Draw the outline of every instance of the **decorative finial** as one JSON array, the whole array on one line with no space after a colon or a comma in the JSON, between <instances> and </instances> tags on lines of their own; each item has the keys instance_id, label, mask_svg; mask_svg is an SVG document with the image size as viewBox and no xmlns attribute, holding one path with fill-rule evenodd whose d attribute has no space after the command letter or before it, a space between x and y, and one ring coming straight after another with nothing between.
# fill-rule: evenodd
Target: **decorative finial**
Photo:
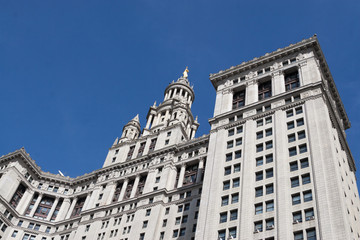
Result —
<instances>
[{"instance_id":1,"label":"decorative finial","mask_svg":"<svg viewBox=\"0 0 360 240\"><path fill-rule=\"evenodd\" d=\"M157 105L156 100L153 105L153 107L156 107L156 103Z\"/></svg>"},{"instance_id":2,"label":"decorative finial","mask_svg":"<svg viewBox=\"0 0 360 240\"><path fill-rule=\"evenodd\" d=\"M187 66L183 73L183 78L188 78L188 73L189 71Z\"/></svg>"}]
</instances>

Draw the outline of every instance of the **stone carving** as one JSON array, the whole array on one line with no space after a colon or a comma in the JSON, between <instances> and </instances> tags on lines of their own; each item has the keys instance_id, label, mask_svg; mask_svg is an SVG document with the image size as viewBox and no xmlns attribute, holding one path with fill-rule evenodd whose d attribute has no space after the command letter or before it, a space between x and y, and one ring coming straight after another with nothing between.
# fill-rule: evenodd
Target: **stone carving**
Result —
<instances>
[{"instance_id":1,"label":"stone carving","mask_svg":"<svg viewBox=\"0 0 360 240\"><path fill-rule=\"evenodd\" d=\"M203 154L206 153L206 147L203 147L199 149L199 154Z\"/></svg>"},{"instance_id":2,"label":"stone carving","mask_svg":"<svg viewBox=\"0 0 360 240\"><path fill-rule=\"evenodd\" d=\"M185 152L181 155L181 159L187 159L188 157L188 153L185 153Z\"/></svg>"},{"instance_id":3,"label":"stone carving","mask_svg":"<svg viewBox=\"0 0 360 240\"><path fill-rule=\"evenodd\" d=\"M227 80L224 85L226 86L224 87L228 87L234 84L233 83L233 82L229 80Z\"/></svg>"}]
</instances>

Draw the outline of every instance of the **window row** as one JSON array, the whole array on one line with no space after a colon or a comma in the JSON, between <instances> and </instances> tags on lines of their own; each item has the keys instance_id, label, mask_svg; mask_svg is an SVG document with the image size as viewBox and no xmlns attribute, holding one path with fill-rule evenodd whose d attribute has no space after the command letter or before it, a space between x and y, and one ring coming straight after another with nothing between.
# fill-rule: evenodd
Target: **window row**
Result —
<instances>
[{"instance_id":1,"label":"window row","mask_svg":"<svg viewBox=\"0 0 360 240\"><path fill-rule=\"evenodd\" d=\"M219 230L218 233L218 238L219 240L234 239L237 237L237 228L235 227L231 227L233 228Z\"/></svg>"},{"instance_id":2,"label":"window row","mask_svg":"<svg viewBox=\"0 0 360 240\"><path fill-rule=\"evenodd\" d=\"M231 204L238 203L239 201L239 193L234 193L234 194L223 196L221 199L221 206L225 206L229 205L229 204L231 200Z\"/></svg>"},{"instance_id":3,"label":"window row","mask_svg":"<svg viewBox=\"0 0 360 240\"><path fill-rule=\"evenodd\" d=\"M262 155L261 157L257 157L256 160L256 166L260 166L264 164L264 158ZM269 154L265 156L265 162L266 164L269 163L273 162L273 154Z\"/></svg>"},{"instance_id":4,"label":"window row","mask_svg":"<svg viewBox=\"0 0 360 240\"><path fill-rule=\"evenodd\" d=\"M243 126L238 126L240 127L233 128L228 130L228 137L233 136L235 134L235 130L236 130L236 134L239 134L243 132Z\"/></svg>"},{"instance_id":5,"label":"window row","mask_svg":"<svg viewBox=\"0 0 360 240\"><path fill-rule=\"evenodd\" d=\"M223 223L229 221L237 220L238 216L238 209L232 209L234 210L227 211L220 213L220 218L219 223Z\"/></svg>"},{"instance_id":6,"label":"window row","mask_svg":"<svg viewBox=\"0 0 360 240\"><path fill-rule=\"evenodd\" d=\"M264 171L259 171L255 173L255 180L258 181L263 180L264 178ZM273 169L274 168L270 168L265 170L265 174L266 178L270 178L273 177L274 174Z\"/></svg>"},{"instance_id":7,"label":"window row","mask_svg":"<svg viewBox=\"0 0 360 240\"><path fill-rule=\"evenodd\" d=\"M242 139L241 137L236 139L235 140L235 146L239 146L242 145ZM227 149L234 147L234 140L230 140L232 141L228 141L227 144Z\"/></svg>"},{"instance_id":8,"label":"window row","mask_svg":"<svg viewBox=\"0 0 360 240\"><path fill-rule=\"evenodd\" d=\"M316 232L315 228L305 229L306 235L306 239L308 240L314 240L318 239L316 237ZM302 230L294 232L294 240L303 240L305 239L304 236L304 232L305 231Z\"/></svg>"},{"instance_id":9,"label":"window row","mask_svg":"<svg viewBox=\"0 0 360 240\"><path fill-rule=\"evenodd\" d=\"M238 164L234 164L233 166L228 166L224 168L224 173L225 177L226 175L230 175L232 172L235 173L240 172L241 168L241 164L240 163L236 163Z\"/></svg>"},{"instance_id":10,"label":"window row","mask_svg":"<svg viewBox=\"0 0 360 240\"><path fill-rule=\"evenodd\" d=\"M289 152L289 157L296 156L298 154L306 153L307 151L307 145L305 144L303 144L301 145L289 148L288 150Z\"/></svg>"},{"instance_id":11,"label":"window row","mask_svg":"<svg viewBox=\"0 0 360 240\"><path fill-rule=\"evenodd\" d=\"M258 203L254 205L255 207L255 215L262 214L264 210L264 206L266 212L270 212L274 211L274 200L269 200L271 201L266 201L265 204L261 202L262 203Z\"/></svg>"},{"instance_id":12,"label":"window row","mask_svg":"<svg viewBox=\"0 0 360 240\"><path fill-rule=\"evenodd\" d=\"M273 141L271 140L266 142L265 143L265 150L272 149L273 147ZM260 152L264 150L264 143L259 143L261 144L257 144L256 147L256 152Z\"/></svg>"},{"instance_id":13,"label":"window row","mask_svg":"<svg viewBox=\"0 0 360 240\"><path fill-rule=\"evenodd\" d=\"M297 134L293 133L294 134L289 134L288 137L288 143L290 143L296 141L296 137L297 135L297 140L300 140L306 138L306 135L304 130L302 131L297 132Z\"/></svg>"},{"instance_id":14,"label":"window row","mask_svg":"<svg viewBox=\"0 0 360 240\"><path fill-rule=\"evenodd\" d=\"M310 190L302 192L303 198L303 202L305 202L312 201L313 197L312 196L312 192L313 191ZM301 203L301 195L300 193L296 193L291 196L292 198L292 205L302 204Z\"/></svg>"},{"instance_id":15,"label":"window row","mask_svg":"<svg viewBox=\"0 0 360 240\"><path fill-rule=\"evenodd\" d=\"M260 139L264 137L264 131L258 131L256 134L256 139ZM267 137L272 135L272 128L269 128L265 130L265 136Z\"/></svg>"},{"instance_id":16,"label":"window row","mask_svg":"<svg viewBox=\"0 0 360 240\"><path fill-rule=\"evenodd\" d=\"M299 176L295 176L297 177L294 177L290 179L291 181L291 186L292 188L300 186L300 180ZM311 183L310 174L308 173L306 174L305 174L301 176L302 182L303 185Z\"/></svg>"},{"instance_id":17,"label":"window row","mask_svg":"<svg viewBox=\"0 0 360 240\"><path fill-rule=\"evenodd\" d=\"M234 153L230 153L226 154L226 161L230 161L234 158L233 157L236 159L237 159L241 158L242 154L242 151L240 150L235 151Z\"/></svg>"},{"instance_id":18,"label":"window row","mask_svg":"<svg viewBox=\"0 0 360 240\"><path fill-rule=\"evenodd\" d=\"M265 186L265 191L266 195L274 193L274 187L273 183L269 184ZM255 190L255 197L259 197L263 196L264 193L263 186L259 186L261 187L256 187Z\"/></svg>"},{"instance_id":19,"label":"window row","mask_svg":"<svg viewBox=\"0 0 360 240\"><path fill-rule=\"evenodd\" d=\"M256 121L257 127L260 127L264 125L264 119L260 119ZM268 117L266 117L265 120L265 124L269 124L272 123L272 116Z\"/></svg>"},{"instance_id":20,"label":"window row","mask_svg":"<svg viewBox=\"0 0 360 240\"><path fill-rule=\"evenodd\" d=\"M293 216L293 224L297 224L303 222L303 216L302 211L292 212ZM305 221L315 220L314 212L313 208L310 208L303 211L304 213Z\"/></svg>"},{"instance_id":21,"label":"window row","mask_svg":"<svg viewBox=\"0 0 360 240\"><path fill-rule=\"evenodd\" d=\"M266 231L273 230L275 227L274 218L269 218L265 220L265 229ZM256 233L263 232L264 228L263 227L263 220L259 221L254 222L254 233Z\"/></svg>"},{"instance_id":22,"label":"window row","mask_svg":"<svg viewBox=\"0 0 360 240\"><path fill-rule=\"evenodd\" d=\"M290 167L290 171L295 171L299 169L299 162L300 164L301 169L309 167L309 162L308 158L303 158L305 159L301 159L298 161L293 161L289 163Z\"/></svg>"},{"instance_id":23,"label":"window row","mask_svg":"<svg viewBox=\"0 0 360 240\"><path fill-rule=\"evenodd\" d=\"M296 121L296 126L299 127L304 125L304 119L302 118L300 118L295 121L293 121L287 122L287 129L289 130L295 128L295 123Z\"/></svg>"},{"instance_id":24,"label":"window row","mask_svg":"<svg viewBox=\"0 0 360 240\"><path fill-rule=\"evenodd\" d=\"M223 182L223 190L227 190L230 189L231 183L232 181L232 188L235 188L240 186L240 178L234 178L234 179L226 181Z\"/></svg>"},{"instance_id":25,"label":"window row","mask_svg":"<svg viewBox=\"0 0 360 240\"><path fill-rule=\"evenodd\" d=\"M291 109L286 111L286 115L287 117L291 117L294 116L294 109ZM303 110L301 106L296 108L295 109L295 114L297 115L303 113Z\"/></svg>"}]
</instances>

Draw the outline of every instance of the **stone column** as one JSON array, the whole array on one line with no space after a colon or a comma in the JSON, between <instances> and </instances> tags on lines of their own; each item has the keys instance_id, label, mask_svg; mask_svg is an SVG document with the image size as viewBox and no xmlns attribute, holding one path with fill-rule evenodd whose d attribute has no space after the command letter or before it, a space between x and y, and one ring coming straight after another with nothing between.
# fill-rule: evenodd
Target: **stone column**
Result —
<instances>
[{"instance_id":1,"label":"stone column","mask_svg":"<svg viewBox=\"0 0 360 240\"><path fill-rule=\"evenodd\" d=\"M179 96L182 96L183 89L181 87L179 94Z\"/></svg>"},{"instance_id":2,"label":"stone column","mask_svg":"<svg viewBox=\"0 0 360 240\"><path fill-rule=\"evenodd\" d=\"M199 183L201 181L202 175L204 173L202 173L204 166L204 158L200 158L200 160L198 166L198 170L196 178L196 183Z\"/></svg>"},{"instance_id":3,"label":"stone column","mask_svg":"<svg viewBox=\"0 0 360 240\"><path fill-rule=\"evenodd\" d=\"M248 105L258 101L258 84L257 80L253 80L246 83L246 85L245 100L245 105Z\"/></svg>"},{"instance_id":4,"label":"stone column","mask_svg":"<svg viewBox=\"0 0 360 240\"><path fill-rule=\"evenodd\" d=\"M166 92L164 99L164 101L166 101L168 97L169 92Z\"/></svg>"},{"instance_id":5,"label":"stone column","mask_svg":"<svg viewBox=\"0 0 360 240\"><path fill-rule=\"evenodd\" d=\"M191 134L191 138L192 140L195 136L196 131L192 128Z\"/></svg>"},{"instance_id":6,"label":"stone column","mask_svg":"<svg viewBox=\"0 0 360 240\"><path fill-rule=\"evenodd\" d=\"M168 100L170 98L172 91L172 90L173 89L169 90L168 94L169 92L168 96Z\"/></svg>"},{"instance_id":7,"label":"stone column","mask_svg":"<svg viewBox=\"0 0 360 240\"><path fill-rule=\"evenodd\" d=\"M23 196L19 202L16 208L16 211L22 215L24 214L32 199L34 195L34 191L29 188L27 188Z\"/></svg>"},{"instance_id":8,"label":"stone column","mask_svg":"<svg viewBox=\"0 0 360 240\"><path fill-rule=\"evenodd\" d=\"M163 122L165 122L169 119L170 119L171 116L169 116L169 110L166 110L165 117L165 121Z\"/></svg>"},{"instance_id":9,"label":"stone column","mask_svg":"<svg viewBox=\"0 0 360 240\"><path fill-rule=\"evenodd\" d=\"M150 125L154 115L152 114L151 113L149 117L145 128L148 129L149 129Z\"/></svg>"},{"instance_id":10,"label":"stone column","mask_svg":"<svg viewBox=\"0 0 360 240\"><path fill-rule=\"evenodd\" d=\"M108 196L106 200L106 205L107 205L112 203L112 199L115 193L116 188L117 184L115 181L111 183L106 187L110 189L109 190Z\"/></svg>"},{"instance_id":11,"label":"stone column","mask_svg":"<svg viewBox=\"0 0 360 240\"><path fill-rule=\"evenodd\" d=\"M47 222L48 220L49 222L52 216L59 201L59 197L56 197L56 198L47 217L46 218Z\"/></svg>"},{"instance_id":12,"label":"stone column","mask_svg":"<svg viewBox=\"0 0 360 240\"><path fill-rule=\"evenodd\" d=\"M85 202L84 201L83 211L88 209L88 206L91 198L92 192L89 192L87 195Z\"/></svg>"},{"instance_id":13,"label":"stone column","mask_svg":"<svg viewBox=\"0 0 360 240\"><path fill-rule=\"evenodd\" d=\"M21 179L18 175L16 170L11 169L14 167L9 167L0 179L0 194L6 201L10 202L18 187L20 183Z\"/></svg>"},{"instance_id":14,"label":"stone column","mask_svg":"<svg viewBox=\"0 0 360 240\"><path fill-rule=\"evenodd\" d=\"M64 220L70 207L70 202L72 201L68 198L64 198L64 200L59 210L59 212L57 218L56 217L55 221L59 221Z\"/></svg>"},{"instance_id":15,"label":"stone column","mask_svg":"<svg viewBox=\"0 0 360 240\"><path fill-rule=\"evenodd\" d=\"M75 197L72 202L68 212L67 213L66 218L64 219L68 219L70 218L75 206L78 199L79 198Z\"/></svg>"},{"instance_id":16,"label":"stone column","mask_svg":"<svg viewBox=\"0 0 360 240\"><path fill-rule=\"evenodd\" d=\"M34 217L33 216L36 210L37 209L40 202L43 196L43 195L44 194L40 193L34 205L34 206L31 211L29 215L30 217Z\"/></svg>"},{"instance_id":17,"label":"stone column","mask_svg":"<svg viewBox=\"0 0 360 240\"><path fill-rule=\"evenodd\" d=\"M136 176L133 187L131 193L130 198L136 197L135 196L138 186L140 178L140 175L136 175Z\"/></svg>"},{"instance_id":18,"label":"stone column","mask_svg":"<svg viewBox=\"0 0 360 240\"><path fill-rule=\"evenodd\" d=\"M182 187L185 173L186 165L187 164L183 164L182 163L181 168L178 181L177 185L177 189L178 188Z\"/></svg>"},{"instance_id":19,"label":"stone column","mask_svg":"<svg viewBox=\"0 0 360 240\"><path fill-rule=\"evenodd\" d=\"M118 201L119 202L123 200L125 193L129 180L130 179L126 178L123 183L120 193Z\"/></svg>"},{"instance_id":20,"label":"stone column","mask_svg":"<svg viewBox=\"0 0 360 240\"><path fill-rule=\"evenodd\" d=\"M153 190L153 188L155 184L157 169L150 169L148 173L148 175L145 183L143 192L144 194L150 192L154 191Z\"/></svg>"},{"instance_id":21,"label":"stone column","mask_svg":"<svg viewBox=\"0 0 360 240\"><path fill-rule=\"evenodd\" d=\"M273 76L272 81L272 85L273 91L272 96L277 95L286 91L285 86L284 76L283 71L280 70L275 72L271 75Z\"/></svg>"}]
</instances>

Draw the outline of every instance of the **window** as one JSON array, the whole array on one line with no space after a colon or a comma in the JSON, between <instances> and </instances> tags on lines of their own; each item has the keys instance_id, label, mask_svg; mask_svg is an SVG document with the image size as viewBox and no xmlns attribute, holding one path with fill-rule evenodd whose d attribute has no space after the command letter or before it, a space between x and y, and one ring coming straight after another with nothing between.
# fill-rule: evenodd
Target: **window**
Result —
<instances>
[{"instance_id":1,"label":"window","mask_svg":"<svg viewBox=\"0 0 360 240\"><path fill-rule=\"evenodd\" d=\"M289 129L293 129L295 127L294 122L295 121L290 121L292 122L288 122L287 125L287 126L288 131Z\"/></svg>"},{"instance_id":2,"label":"window","mask_svg":"<svg viewBox=\"0 0 360 240\"><path fill-rule=\"evenodd\" d=\"M11 237L15 238L18 232L19 231L14 230L11 236Z\"/></svg>"},{"instance_id":3,"label":"window","mask_svg":"<svg viewBox=\"0 0 360 240\"><path fill-rule=\"evenodd\" d=\"M312 192L311 191L307 191L303 193L304 201L305 202L312 201Z\"/></svg>"},{"instance_id":4,"label":"window","mask_svg":"<svg viewBox=\"0 0 360 240\"><path fill-rule=\"evenodd\" d=\"M270 154L266 155L266 163L270 163L273 162L273 154Z\"/></svg>"},{"instance_id":5,"label":"window","mask_svg":"<svg viewBox=\"0 0 360 240\"><path fill-rule=\"evenodd\" d=\"M295 134L291 134L289 135L288 136L288 142L290 143L296 141L296 137Z\"/></svg>"},{"instance_id":6,"label":"window","mask_svg":"<svg viewBox=\"0 0 360 240\"><path fill-rule=\"evenodd\" d=\"M187 215L184 215L182 219L182 223L187 223L188 217Z\"/></svg>"},{"instance_id":7,"label":"window","mask_svg":"<svg viewBox=\"0 0 360 240\"><path fill-rule=\"evenodd\" d=\"M241 169L240 164L235 164L234 167L234 173L239 172L240 172Z\"/></svg>"},{"instance_id":8,"label":"window","mask_svg":"<svg viewBox=\"0 0 360 240\"><path fill-rule=\"evenodd\" d=\"M227 190L230 189L230 181L224 181L223 184L223 190Z\"/></svg>"},{"instance_id":9,"label":"window","mask_svg":"<svg viewBox=\"0 0 360 240\"><path fill-rule=\"evenodd\" d=\"M306 131L301 131L299 132L298 133L298 137L299 141L300 139L304 139L306 137L305 132Z\"/></svg>"},{"instance_id":10,"label":"window","mask_svg":"<svg viewBox=\"0 0 360 240\"><path fill-rule=\"evenodd\" d=\"M241 186L240 185L240 179L239 178L235 178L234 180L233 178L233 188Z\"/></svg>"},{"instance_id":11,"label":"window","mask_svg":"<svg viewBox=\"0 0 360 240\"><path fill-rule=\"evenodd\" d=\"M259 204L255 204L255 215L262 214L263 212L263 204L261 203L257 203Z\"/></svg>"},{"instance_id":12,"label":"window","mask_svg":"<svg viewBox=\"0 0 360 240\"><path fill-rule=\"evenodd\" d=\"M237 193L233 194L231 196L231 203L233 204L238 202L239 200L239 194Z\"/></svg>"},{"instance_id":13,"label":"window","mask_svg":"<svg viewBox=\"0 0 360 240\"><path fill-rule=\"evenodd\" d=\"M269 178L273 177L273 169L271 168L272 169L267 169L266 172L266 178Z\"/></svg>"},{"instance_id":14,"label":"window","mask_svg":"<svg viewBox=\"0 0 360 240\"><path fill-rule=\"evenodd\" d=\"M296 120L297 124L298 127L304 125L304 120L305 119L301 118Z\"/></svg>"},{"instance_id":15,"label":"window","mask_svg":"<svg viewBox=\"0 0 360 240\"><path fill-rule=\"evenodd\" d=\"M259 139L263 138L263 131L260 131L256 133L256 138Z\"/></svg>"},{"instance_id":16,"label":"window","mask_svg":"<svg viewBox=\"0 0 360 240\"><path fill-rule=\"evenodd\" d=\"M227 212L222 212L224 213L220 213L220 223L223 223L227 221Z\"/></svg>"},{"instance_id":17,"label":"window","mask_svg":"<svg viewBox=\"0 0 360 240\"><path fill-rule=\"evenodd\" d=\"M256 158L256 166L260 166L263 165L263 157L260 157Z\"/></svg>"},{"instance_id":18,"label":"window","mask_svg":"<svg viewBox=\"0 0 360 240\"><path fill-rule=\"evenodd\" d=\"M262 143L257 145L256 146L256 152L259 152L263 151L263 144Z\"/></svg>"},{"instance_id":19,"label":"window","mask_svg":"<svg viewBox=\"0 0 360 240\"><path fill-rule=\"evenodd\" d=\"M167 219L164 219L162 225L162 227L166 227L167 223Z\"/></svg>"},{"instance_id":20,"label":"window","mask_svg":"<svg viewBox=\"0 0 360 240\"><path fill-rule=\"evenodd\" d=\"M178 208L178 212L182 212L183 210L183 205L179 205Z\"/></svg>"},{"instance_id":21,"label":"window","mask_svg":"<svg viewBox=\"0 0 360 240\"><path fill-rule=\"evenodd\" d=\"M307 152L307 148L306 144L302 144L304 145L300 145L299 148L299 152L300 154L303 153Z\"/></svg>"},{"instance_id":22,"label":"window","mask_svg":"<svg viewBox=\"0 0 360 240\"><path fill-rule=\"evenodd\" d=\"M269 184L267 185L266 186L266 194L271 194L275 191L274 190L273 184Z\"/></svg>"},{"instance_id":23,"label":"window","mask_svg":"<svg viewBox=\"0 0 360 240\"><path fill-rule=\"evenodd\" d=\"M218 239L224 239L225 240L226 236L226 231L225 230L222 230L218 231Z\"/></svg>"},{"instance_id":24,"label":"window","mask_svg":"<svg viewBox=\"0 0 360 240\"><path fill-rule=\"evenodd\" d=\"M293 195L292 196L292 205L296 205L301 203L301 201L300 194L295 194Z\"/></svg>"},{"instance_id":25,"label":"window","mask_svg":"<svg viewBox=\"0 0 360 240\"><path fill-rule=\"evenodd\" d=\"M258 197L263 196L263 187L262 186L260 187L255 188L255 196Z\"/></svg>"},{"instance_id":26,"label":"window","mask_svg":"<svg viewBox=\"0 0 360 240\"><path fill-rule=\"evenodd\" d=\"M17 189L10 202L10 205L14 208L16 208L21 199L24 194L26 190L26 187L22 184L20 184ZM39 185L40 187L40 184Z\"/></svg>"},{"instance_id":27,"label":"window","mask_svg":"<svg viewBox=\"0 0 360 240\"><path fill-rule=\"evenodd\" d=\"M230 228L229 231L229 238L231 239L235 239L237 234L236 231L236 227L232 227L234 228Z\"/></svg>"},{"instance_id":28,"label":"window","mask_svg":"<svg viewBox=\"0 0 360 240\"><path fill-rule=\"evenodd\" d=\"M150 216L151 212L151 209L147 209L146 212L145 216Z\"/></svg>"},{"instance_id":29,"label":"window","mask_svg":"<svg viewBox=\"0 0 360 240\"><path fill-rule=\"evenodd\" d=\"M294 114L292 109L287 111L286 112L286 116L288 117L292 117Z\"/></svg>"},{"instance_id":30,"label":"window","mask_svg":"<svg viewBox=\"0 0 360 240\"><path fill-rule=\"evenodd\" d=\"M300 114L304 112L303 111L302 107L297 107L299 108L295 108L295 110L296 114Z\"/></svg>"},{"instance_id":31,"label":"window","mask_svg":"<svg viewBox=\"0 0 360 240\"><path fill-rule=\"evenodd\" d=\"M23 220L19 220L18 224L16 225L20 227L21 227L23 223Z\"/></svg>"},{"instance_id":32,"label":"window","mask_svg":"<svg viewBox=\"0 0 360 240\"><path fill-rule=\"evenodd\" d=\"M237 140L236 138L236 146L238 146L242 144L242 138L238 138Z\"/></svg>"},{"instance_id":33,"label":"window","mask_svg":"<svg viewBox=\"0 0 360 240\"><path fill-rule=\"evenodd\" d=\"M176 238L178 235L179 230L173 230L173 238Z\"/></svg>"},{"instance_id":34,"label":"window","mask_svg":"<svg viewBox=\"0 0 360 240\"><path fill-rule=\"evenodd\" d=\"M233 96L233 104L232 108L235 109L239 108L245 105L245 90L243 90L241 91L235 92Z\"/></svg>"},{"instance_id":35,"label":"window","mask_svg":"<svg viewBox=\"0 0 360 240\"><path fill-rule=\"evenodd\" d=\"M266 118L265 119L265 123L267 124L272 123L272 117L271 116Z\"/></svg>"},{"instance_id":36,"label":"window","mask_svg":"<svg viewBox=\"0 0 360 240\"><path fill-rule=\"evenodd\" d=\"M132 156L135 148L135 146L131 146L127 155L127 159L131 159Z\"/></svg>"},{"instance_id":37,"label":"window","mask_svg":"<svg viewBox=\"0 0 360 240\"><path fill-rule=\"evenodd\" d=\"M145 236L145 233L141 233L139 239L140 240L144 240Z\"/></svg>"},{"instance_id":38,"label":"window","mask_svg":"<svg viewBox=\"0 0 360 240\"><path fill-rule=\"evenodd\" d=\"M233 136L234 134L234 129L230 129L229 131L228 129L228 136Z\"/></svg>"},{"instance_id":39,"label":"window","mask_svg":"<svg viewBox=\"0 0 360 240\"><path fill-rule=\"evenodd\" d=\"M266 136L271 136L272 134L272 128L268 128L270 129L266 129L265 132L266 132Z\"/></svg>"},{"instance_id":40,"label":"window","mask_svg":"<svg viewBox=\"0 0 360 240\"><path fill-rule=\"evenodd\" d=\"M170 208L168 206L165 210L165 215L169 214Z\"/></svg>"},{"instance_id":41,"label":"window","mask_svg":"<svg viewBox=\"0 0 360 240\"><path fill-rule=\"evenodd\" d=\"M224 172L224 174L225 176L231 174L231 167L225 167Z\"/></svg>"},{"instance_id":42,"label":"window","mask_svg":"<svg viewBox=\"0 0 360 240\"><path fill-rule=\"evenodd\" d=\"M229 197L228 196L224 196L223 198L222 196L222 201L221 206L225 206L229 204Z\"/></svg>"},{"instance_id":43,"label":"window","mask_svg":"<svg viewBox=\"0 0 360 240\"><path fill-rule=\"evenodd\" d=\"M169 139L165 140L165 145L168 145L169 143Z\"/></svg>"},{"instance_id":44,"label":"window","mask_svg":"<svg viewBox=\"0 0 360 240\"><path fill-rule=\"evenodd\" d=\"M226 153L226 161L231 161L232 159L232 153L228 153L227 155Z\"/></svg>"},{"instance_id":45,"label":"window","mask_svg":"<svg viewBox=\"0 0 360 240\"><path fill-rule=\"evenodd\" d=\"M227 148L232 148L233 146L233 140L229 141L227 143Z\"/></svg>"},{"instance_id":46,"label":"window","mask_svg":"<svg viewBox=\"0 0 360 240\"><path fill-rule=\"evenodd\" d=\"M271 219L266 219L266 230L270 230L274 229L274 218L269 218Z\"/></svg>"},{"instance_id":47,"label":"window","mask_svg":"<svg viewBox=\"0 0 360 240\"><path fill-rule=\"evenodd\" d=\"M257 121L257 127L263 126L263 119L261 119Z\"/></svg>"},{"instance_id":48,"label":"window","mask_svg":"<svg viewBox=\"0 0 360 240\"><path fill-rule=\"evenodd\" d=\"M289 155L290 157L293 156L297 155L297 152L296 147L291 147L293 148L289 148Z\"/></svg>"},{"instance_id":49,"label":"window","mask_svg":"<svg viewBox=\"0 0 360 240\"><path fill-rule=\"evenodd\" d=\"M150 144L149 148L149 152L153 152L154 151L157 140L157 138L153 139L152 138Z\"/></svg>"},{"instance_id":50,"label":"window","mask_svg":"<svg viewBox=\"0 0 360 240\"><path fill-rule=\"evenodd\" d=\"M184 211L188 211L190 208L190 203L186 203L184 206Z\"/></svg>"},{"instance_id":51,"label":"window","mask_svg":"<svg viewBox=\"0 0 360 240\"><path fill-rule=\"evenodd\" d=\"M238 134L243 132L243 128L244 127L240 126L236 128L237 130L237 134Z\"/></svg>"},{"instance_id":52,"label":"window","mask_svg":"<svg viewBox=\"0 0 360 240\"><path fill-rule=\"evenodd\" d=\"M274 211L274 202L272 199L271 201L267 201L266 204L266 212L270 212Z\"/></svg>"},{"instance_id":53,"label":"window","mask_svg":"<svg viewBox=\"0 0 360 240\"><path fill-rule=\"evenodd\" d=\"M148 221L143 221L143 225L142 228L147 228L148 224Z\"/></svg>"},{"instance_id":54,"label":"window","mask_svg":"<svg viewBox=\"0 0 360 240\"><path fill-rule=\"evenodd\" d=\"M262 221L258 221L254 223L254 232L262 232L263 230L263 226Z\"/></svg>"},{"instance_id":55,"label":"window","mask_svg":"<svg viewBox=\"0 0 360 240\"><path fill-rule=\"evenodd\" d=\"M292 162L288 163L290 164L290 171L294 171L298 170L298 165L297 161Z\"/></svg>"},{"instance_id":56,"label":"window","mask_svg":"<svg viewBox=\"0 0 360 240\"><path fill-rule=\"evenodd\" d=\"M300 177L293 177L295 178L291 178L291 186L292 188L297 187L300 185L299 178Z\"/></svg>"},{"instance_id":57,"label":"window","mask_svg":"<svg viewBox=\"0 0 360 240\"><path fill-rule=\"evenodd\" d=\"M179 236L184 236L186 232L186 228L182 228L181 227Z\"/></svg>"},{"instance_id":58,"label":"window","mask_svg":"<svg viewBox=\"0 0 360 240\"><path fill-rule=\"evenodd\" d=\"M241 158L242 154L241 155L241 150L239 150L235 152L235 159Z\"/></svg>"},{"instance_id":59,"label":"window","mask_svg":"<svg viewBox=\"0 0 360 240\"><path fill-rule=\"evenodd\" d=\"M261 100L271 97L272 93L271 88L271 80L269 81L267 81L259 84L258 87L258 100Z\"/></svg>"},{"instance_id":60,"label":"window","mask_svg":"<svg viewBox=\"0 0 360 240\"><path fill-rule=\"evenodd\" d=\"M301 211L297 211L299 212L294 212L293 215L293 222L294 224L302 222L302 218Z\"/></svg>"},{"instance_id":61,"label":"window","mask_svg":"<svg viewBox=\"0 0 360 240\"><path fill-rule=\"evenodd\" d=\"M299 232L294 232L294 240L304 240L303 232L301 231L297 231Z\"/></svg>"},{"instance_id":62,"label":"window","mask_svg":"<svg viewBox=\"0 0 360 240\"><path fill-rule=\"evenodd\" d=\"M302 182L303 186L305 184L311 183L310 174L305 174L303 175L302 176Z\"/></svg>"},{"instance_id":63,"label":"window","mask_svg":"<svg viewBox=\"0 0 360 240\"><path fill-rule=\"evenodd\" d=\"M272 141L268 141L267 143L266 141L266 149L271 149L273 146L273 142Z\"/></svg>"},{"instance_id":64,"label":"window","mask_svg":"<svg viewBox=\"0 0 360 240\"><path fill-rule=\"evenodd\" d=\"M300 86L299 77L298 71L296 69L296 71L288 73L286 73L284 77L285 79L285 87L286 91L289 91L299 87Z\"/></svg>"},{"instance_id":65,"label":"window","mask_svg":"<svg viewBox=\"0 0 360 240\"><path fill-rule=\"evenodd\" d=\"M314 211L312 207L311 209L309 209L305 210L305 219L306 221L313 220L314 218Z\"/></svg>"},{"instance_id":66,"label":"window","mask_svg":"<svg viewBox=\"0 0 360 240\"><path fill-rule=\"evenodd\" d=\"M316 232L314 228L310 229L307 229L306 232L307 236L307 240L316 240Z\"/></svg>"},{"instance_id":67,"label":"window","mask_svg":"<svg viewBox=\"0 0 360 240\"><path fill-rule=\"evenodd\" d=\"M181 217L177 217L175 220L175 225L179 225L180 223Z\"/></svg>"},{"instance_id":68,"label":"window","mask_svg":"<svg viewBox=\"0 0 360 240\"><path fill-rule=\"evenodd\" d=\"M256 181L264 180L263 179L263 172L261 171L257 172L256 173Z\"/></svg>"},{"instance_id":69,"label":"window","mask_svg":"<svg viewBox=\"0 0 360 240\"><path fill-rule=\"evenodd\" d=\"M309 167L309 163L307 158L303 159L300 160L301 168L304 168Z\"/></svg>"}]
</instances>

